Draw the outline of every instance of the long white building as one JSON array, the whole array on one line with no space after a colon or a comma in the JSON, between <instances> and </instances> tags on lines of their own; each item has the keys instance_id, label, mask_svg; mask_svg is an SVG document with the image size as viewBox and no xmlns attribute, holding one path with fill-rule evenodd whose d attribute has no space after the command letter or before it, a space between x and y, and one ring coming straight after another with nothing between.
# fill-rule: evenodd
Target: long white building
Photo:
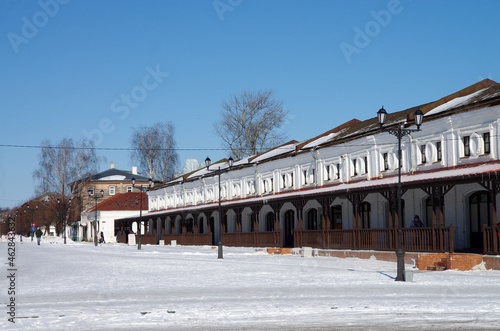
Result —
<instances>
[{"instance_id":1,"label":"long white building","mask_svg":"<svg viewBox=\"0 0 500 331\"><path fill-rule=\"evenodd\" d=\"M291 141L266 153L235 161L232 167L224 160L175 179L149 191L149 213L143 216L150 243L172 239L185 244L214 244L221 240L227 245L256 246L346 248L394 249L397 224L402 219L405 249L425 251L481 250L487 252L498 252L498 231L495 227L499 220L496 209L500 187L500 85L490 80L485 80L436 101L388 114L384 129L416 129L413 115L418 108L425 114L420 129L401 138L402 157L401 172L402 200L402 216L398 217L397 198L398 176L398 138L381 129L377 118L361 121L355 119L307 141ZM424 221L424 228L408 228L415 214ZM139 218L116 220L116 226L130 225ZM219 202L221 213L219 226Z\"/></svg>"}]
</instances>

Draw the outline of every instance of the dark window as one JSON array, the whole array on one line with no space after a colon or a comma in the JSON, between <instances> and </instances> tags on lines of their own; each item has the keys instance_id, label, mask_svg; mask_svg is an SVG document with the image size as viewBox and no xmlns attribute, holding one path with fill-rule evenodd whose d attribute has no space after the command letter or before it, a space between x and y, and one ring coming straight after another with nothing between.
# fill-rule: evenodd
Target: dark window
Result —
<instances>
[{"instance_id":1,"label":"dark window","mask_svg":"<svg viewBox=\"0 0 500 331\"><path fill-rule=\"evenodd\" d=\"M255 213L252 213L250 219L250 232L254 232L255 231L255 227L256 215Z\"/></svg>"},{"instance_id":2,"label":"dark window","mask_svg":"<svg viewBox=\"0 0 500 331\"><path fill-rule=\"evenodd\" d=\"M304 182L304 184L307 184L307 172L305 169L303 172Z\"/></svg>"},{"instance_id":3,"label":"dark window","mask_svg":"<svg viewBox=\"0 0 500 331\"><path fill-rule=\"evenodd\" d=\"M293 187L294 185L293 179L294 181L293 173L290 174L291 181L290 186Z\"/></svg>"},{"instance_id":4,"label":"dark window","mask_svg":"<svg viewBox=\"0 0 500 331\"><path fill-rule=\"evenodd\" d=\"M388 153L384 153L383 155L384 169L384 170L388 170L389 169L388 162Z\"/></svg>"},{"instance_id":5,"label":"dark window","mask_svg":"<svg viewBox=\"0 0 500 331\"><path fill-rule=\"evenodd\" d=\"M318 222L318 214L316 209L314 208L312 209L310 209L307 214L307 223L308 225L307 230L319 230L320 228Z\"/></svg>"},{"instance_id":6,"label":"dark window","mask_svg":"<svg viewBox=\"0 0 500 331\"><path fill-rule=\"evenodd\" d=\"M488 132L483 134L484 152L485 154L489 154L490 152L490 133Z\"/></svg>"},{"instance_id":7,"label":"dark window","mask_svg":"<svg viewBox=\"0 0 500 331\"><path fill-rule=\"evenodd\" d=\"M286 188L286 175L282 175L282 188Z\"/></svg>"},{"instance_id":8,"label":"dark window","mask_svg":"<svg viewBox=\"0 0 500 331\"><path fill-rule=\"evenodd\" d=\"M187 219L185 225L186 223L186 233L188 234L192 234L193 232L193 227L194 229L193 224L194 220L191 218L189 219Z\"/></svg>"},{"instance_id":9,"label":"dark window","mask_svg":"<svg viewBox=\"0 0 500 331\"><path fill-rule=\"evenodd\" d=\"M227 214L225 215L223 215L222 220L223 232L226 233L227 233L228 229L227 228L227 224L228 218Z\"/></svg>"},{"instance_id":10,"label":"dark window","mask_svg":"<svg viewBox=\"0 0 500 331\"><path fill-rule=\"evenodd\" d=\"M437 154L437 161L441 161L442 159L442 153L441 142L437 142L436 144Z\"/></svg>"},{"instance_id":11,"label":"dark window","mask_svg":"<svg viewBox=\"0 0 500 331\"><path fill-rule=\"evenodd\" d=\"M368 172L368 170L367 157L364 157L364 173L367 174Z\"/></svg>"},{"instance_id":12,"label":"dark window","mask_svg":"<svg viewBox=\"0 0 500 331\"><path fill-rule=\"evenodd\" d=\"M340 179L340 164L336 164L337 174L336 179Z\"/></svg>"},{"instance_id":13,"label":"dark window","mask_svg":"<svg viewBox=\"0 0 500 331\"><path fill-rule=\"evenodd\" d=\"M370 228L370 215L371 207L370 203L366 202L362 202L360 206L361 218L362 228Z\"/></svg>"},{"instance_id":14,"label":"dark window","mask_svg":"<svg viewBox=\"0 0 500 331\"><path fill-rule=\"evenodd\" d=\"M425 151L426 147L425 145L421 145L421 161L422 165L424 163L426 163L426 158Z\"/></svg>"},{"instance_id":15,"label":"dark window","mask_svg":"<svg viewBox=\"0 0 500 331\"><path fill-rule=\"evenodd\" d=\"M491 199L491 195L487 192L478 192L470 197L469 201L470 217L470 248L483 248L483 231L484 225L488 225L490 221Z\"/></svg>"},{"instance_id":16,"label":"dark window","mask_svg":"<svg viewBox=\"0 0 500 331\"><path fill-rule=\"evenodd\" d=\"M440 215L440 200L436 198L434 200L431 196L426 199L426 219L421 219L422 223L426 226L432 226L433 222L433 215L435 215L436 223L437 227L441 224Z\"/></svg>"},{"instance_id":17,"label":"dark window","mask_svg":"<svg viewBox=\"0 0 500 331\"><path fill-rule=\"evenodd\" d=\"M266 216L266 231L274 231L274 223L275 219L274 218L274 213L272 212L268 212Z\"/></svg>"},{"instance_id":18,"label":"dark window","mask_svg":"<svg viewBox=\"0 0 500 331\"><path fill-rule=\"evenodd\" d=\"M340 205L336 205L331 207L331 211L330 228L333 229L342 229L342 208Z\"/></svg>"},{"instance_id":19,"label":"dark window","mask_svg":"<svg viewBox=\"0 0 500 331\"><path fill-rule=\"evenodd\" d=\"M198 221L198 233L203 234L205 232L204 229L204 219L202 218L201 217Z\"/></svg>"},{"instance_id":20,"label":"dark window","mask_svg":"<svg viewBox=\"0 0 500 331\"><path fill-rule=\"evenodd\" d=\"M463 136L464 152L464 156L470 156L470 138L469 136L465 136L464 138Z\"/></svg>"},{"instance_id":21,"label":"dark window","mask_svg":"<svg viewBox=\"0 0 500 331\"><path fill-rule=\"evenodd\" d=\"M357 160L355 159L352 160L353 170L353 176L356 176L357 174L356 166L357 162Z\"/></svg>"}]
</instances>

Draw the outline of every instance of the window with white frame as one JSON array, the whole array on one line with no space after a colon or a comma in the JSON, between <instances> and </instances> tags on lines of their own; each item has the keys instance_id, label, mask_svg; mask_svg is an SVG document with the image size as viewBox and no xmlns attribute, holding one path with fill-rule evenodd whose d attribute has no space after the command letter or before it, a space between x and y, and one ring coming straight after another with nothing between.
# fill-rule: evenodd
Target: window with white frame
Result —
<instances>
[{"instance_id":1,"label":"window with white frame","mask_svg":"<svg viewBox=\"0 0 500 331\"><path fill-rule=\"evenodd\" d=\"M338 162L336 165L336 179L340 179L340 165Z\"/></svg>"},{"instance_id":2,"label":"window with white frame","mask_svg":"<svg viewBox=\"0 0 500 331\"><path fill-rule=\"evenodd\" d=\"M471 155L470 146L470 136L464 136L463 139L464 156L467 157L469 157Z\"/></svg>"},{"instance_id":3,"label":"window with white frame","mask_svg":"<svg viewBox=\"0 0 500 331\"><path fill-rule=\"evenodd\" d=\"M240 185L236 183L236 184L233 185L233 196L239 196L240 194Z\"/></svg>"},{"instance_id":4,"label":"window with white frame","mask_svg":"<svg viewBox=\"0 0 500 331\"><path fill-rule=\"evenodd\" d=\"M426 157L426 146L425 144L420 146L421 162L419 163L424 164L427 162Z\"/></svg>"},{"instance_id":5,"label":"window with white frame","mask_svg":"<svg viewBox=\"0 0 500 331\"><path fill-rule=\"evenodd\" d=\"M436 155L437 153L436 157L437 161L441 161L442 159L442 149L441 142L439 141L437 142L436 143Z\"/></svg>"},{"instance_id":6,"label":"window with white frame","mask_svg":"<svg viewBox=\"0 0 500 331\"><path fill-rule=\"evenodd\" d=\"M131 186L127 186L126 189L127 194L128 193L133 192L133 187Z\"/></svg>"},{"instance_id":7,"label":"window with white frame","mask_svg":"<svg viewBox=\"0 0 500 331\"><path fill-rule=\"evenodd\" d=\"M352 166L353 170L352 172L353 176L357 176L358 175L357 170L357 159L354 158L352 161Z\"/></svg>"},{"instance_id":8,"label":"window with white frame","mask_svg":"<svg viewBox=\"0 0 500 331\"><path fill-rule=\"evenodd\" d=\"M115 195L115 186L109 186L109 194L110 196Z\"/></svg>"},{"instance_id":9,"label":"window with white frame","mask_svg":"<svg viewBox=\"0 0 500 331\"><path fill-rule=\"evenodd\" d=\"M383 153L383 168L386 172L389 168L388 157L388 153Z\"/></svg>"},{"instance_id":10,"label":"window with white frame","mask_svg":"<svg viewBox=\"0 0 500 331\"><path fill-rule=\"evenodd\" d=\"M484 133L483 134L483 148L484 154L490 154L491 149L490 140L490 133L488 132Z\"/></svg>"},{"instance_id":11,"label":"window with white frame","mask_svg":"<svg viewBox=\"0 0 500 331\"><path fill-rule=\"evenodd\" d=\"M331 180L332 166L330 165L326 165L324 169L325 170L324 173L324 180L329 181Z\"/></svg>"},{"instance_id":12,"label":"window with white frame","mask_svg":"<svg viewBox=\"0 0 500 331\"><path fill-rule=\"evenodd\" d=\"M89 186L88 189L88 194L90 195L94 195L94 188L93 186Z\"/></svg>"}]
</instances>

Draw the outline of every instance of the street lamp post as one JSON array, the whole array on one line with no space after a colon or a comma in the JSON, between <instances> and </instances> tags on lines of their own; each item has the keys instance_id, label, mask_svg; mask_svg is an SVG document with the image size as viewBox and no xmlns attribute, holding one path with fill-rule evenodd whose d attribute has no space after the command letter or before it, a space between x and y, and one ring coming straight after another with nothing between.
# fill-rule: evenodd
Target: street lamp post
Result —
<instances>
[{"instance_id":1,"label":"street lamp post","mask_svg":"<svg viewBox=\"0 0 500 331\"><path fill-rule=\"evenodd\" d=\"M67 238L66 229L67 220L66 213L66 204L67 203L63 202L63 208L64 212L63 219L63 223L64 239L64 243L65 245L67 241L66 238ZM68 201L69 207L71 207L71 197ZM57 203L60 204L60 199L58 196L57 201Z\"/></svg>"},{"instance_id":2,"label":"street lamp post","mask_svg":"<svg viewBox=\"0 0 500 331\"><path fill-rule=\"evenodd\" d=\"M405 281L404 270L405 270L404 263L404 257L405 253L402 247L402 221L403 223L402 214L402 191L401 176L402 156L401 141L403 137L413 132L421 131L420 127L422 123L424 114L419 108L414 114L414 119L417 129L405 129L404 124L400 123L397 129L387 129L383 128L387 114L386 110L382 107L377 113L378 121L380 126L380 130L396 136L398 140L398 180L397 193L398 215L398 227L397 231L398 241L398 246L396 251L397 261L397 274L396 281Z\"/></svg>"},{"instance_id":3,"label":"street lamp post","mask_svg":"<svg viewBox=\"0 0 500 331\"><path fill-rule=\"evenodd\" d=\"M142 214L142 200L143 186L145 186L141 184L140 187L140 215L138 229L139 236L138 239L138 250L141 250L141 240L142 242L141 234ZM152 180L150 177L148 180L148 187L150 188L152 184ZM132 184L134 188L136 180L134 176L132 179Z\"/></svg>"},{"instance_id":4,"label":"street lamp post","mask_svg":"<svg viewBox=\"0 0 500 331\"><path fill-rule=\"evenodd\" d=\"M222 215L221 206L221 175L222 173L228 171L226 170L221 170L220 166L216 169L213 170L209 168L211 164L211 160L208 156L205 160L206 167L208 172L209 171L214 172L218 177L218 187L219 195L218 193L219 198L218 209L218 235L219 240L218 245L218 258L221 259L223 258L222 245L222 237L221 233L222 233L221 228L222 224L221 213ZM232 157L230 157L227 161L230 170L232 168L234 161Z\"/></svg>"},{"instance_id":5,"label":"street lamp post","mask_svg":"<svg viewBox=\"0 0 500 331\"><path fill-rule=\"evenodd\" d=\"M97 202L98 198L102 198L104 194L104 192L102 189L100 192L100 196L94 194L94 190L90 188L89 187L88 192L89 197L95 200L95 214L94 233L94 240L95 246L98 246L97 231L97 210L98 212L97 206Z\"/></svg>"}]
</instances>

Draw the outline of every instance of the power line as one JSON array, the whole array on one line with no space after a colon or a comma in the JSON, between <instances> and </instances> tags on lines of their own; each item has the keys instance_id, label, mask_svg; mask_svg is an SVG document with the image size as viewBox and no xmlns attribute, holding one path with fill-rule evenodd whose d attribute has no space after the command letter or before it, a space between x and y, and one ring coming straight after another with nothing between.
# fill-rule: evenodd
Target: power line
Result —
<instances>
[{"instance_id":1,"label":"power line","mask_svg":"<svg viewBox=\"0 0 500 331\"><path fill-rule=\"evenodd\" d=\"M6 144L0 144L0 147L15 148L23 148L40 149L44 148L55 149L67 149L80 150L84 149L85 150L92 149L106 151L127 151L144 150L139 148L130 148L108 147L84 147L52 146L28 145ZM224 151L228 149L220 148L164 148L158 149L154 148L153 150L164 150L187 151Z\"/></svg>"},{"instance_id":2,"label":"power line","mask_svg":"<svg viewBox=\"0 0 500 331\"><path fill-rule=\"evenodd\" d=\"M65 146L52 146L30 145L8 144L0 144L0 147L13 148L21 148L40 149L44 148L53 149L62 149L85 150L91 149L103 151L137 151L144 150L146 149L136 148L105 147L83 147L75 146L71 147ZM165 151L227 151L227 148L152 148L146 150ZM373 146L373 144L371 143L351 144L350 142L339 142L336 146L346 145L347 143L349 147L358 147ZM444 139L444 140L437 139L434 141L460 141L462 137L455 137L457 138ZM262 153L268 152L274 149L290 149L286 145L281 147L270 148L263 152ZM390 142L385 143L378 143L378 145L394 145ZM491 138L495 138L499 135L491 135ZM323 143L324 144L330 143L330 141ZM428 139L421 139L426 141Z\"/></svg>"}]
</instances>

